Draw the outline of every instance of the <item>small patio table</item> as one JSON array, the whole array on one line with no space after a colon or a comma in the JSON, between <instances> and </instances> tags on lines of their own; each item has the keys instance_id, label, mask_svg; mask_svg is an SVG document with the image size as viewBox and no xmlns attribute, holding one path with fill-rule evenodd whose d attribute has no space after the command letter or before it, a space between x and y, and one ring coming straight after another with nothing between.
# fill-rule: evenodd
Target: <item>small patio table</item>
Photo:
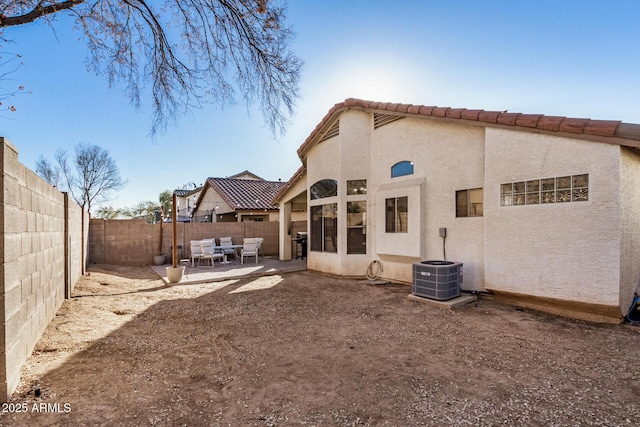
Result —
<instances>
[{"instance_id":1,"label":"small patio table","mask_svg":"<svg viewBox=\"0 0 640 427\"><path fill-rule=\"evenodd\" d=\"M238 248L242 248L244 246L241 244L233 244L235 245L218 246L214 246L214 250L216 250L220 251L223 255L223 260L220 264L231 264L232 262L227 260L227 256L229 254L225 252L224 249L232 249L234 250L234 254L237 258L237 250Z\"/></svg>"}]
</instances>

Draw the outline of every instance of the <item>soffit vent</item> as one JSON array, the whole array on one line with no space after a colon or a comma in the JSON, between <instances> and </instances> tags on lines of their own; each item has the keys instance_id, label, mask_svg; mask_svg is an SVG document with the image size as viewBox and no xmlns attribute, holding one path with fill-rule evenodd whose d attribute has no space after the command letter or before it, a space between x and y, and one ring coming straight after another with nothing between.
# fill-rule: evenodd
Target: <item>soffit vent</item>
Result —
<instances>
[{"instance_id":1,"label":"soffit vent","mask_svg":"<svg viewBox=\"0 0 640 427\"><path fill-rule=\"evenodd\" d=\"M339 135L339 120L337 120L328 130L322 137L318 142L322 142Z\"/></svg>"},{"instance_id":2,"label":"soffit vent","mask_svg":"<svg viewBox=\"0 0 640 427\"><path fill-rule=\"evenodd\" d=\"M383 126L393 122L401 119L405 117L395 115L381 114L375 113L374 116L374 129L376 129Z\"/></svg>"}]
</instances>

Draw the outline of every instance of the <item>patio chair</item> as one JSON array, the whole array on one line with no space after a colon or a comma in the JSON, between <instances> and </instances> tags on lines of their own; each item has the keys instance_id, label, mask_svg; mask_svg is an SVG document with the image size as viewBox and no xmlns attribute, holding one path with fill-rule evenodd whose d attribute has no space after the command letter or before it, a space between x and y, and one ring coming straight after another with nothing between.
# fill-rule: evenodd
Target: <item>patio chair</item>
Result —
<instances>
[{"instance_id":1,"label":"patio chair","mask_svg":"<svg viewBox=\"0 0 640 427\"><path fill-rule=\"evenodd\" d=\"M256 260L256 265L258 260L258 244L256 238L245 238L243 242L243 246L241 249L241 263L242 265L245 257L255 256Z\"/></svg>"},{"instance_id":2,"label":"patio chair","mask_svg":"<svg viewBox=\"0 0 640 427\"><path fill-rule=\"evenodd\" d=\"M257 248L259 255L261 254L264 259L264 254L262 250L261 246L264 240L264 238L256 238L257 242Z\"/></svg>"},{"instance_id":3,"label":"patio chair","mask_svg":"<svg viewBox=\"0 0 640 427\"><path fill-rule=\"evenodd\" d=\"M237 254L235 248L231 247L233 245L232 238L230 237L220 237L220 244L221 250L224 255L227 255L227 260L229 255L233 255L235 259L236 257L237 259Z\"/></svg>"},{"instance_id":4,"label":"patio chair","mask_svg":"<svg viewBox=\"0 0 640 427\"><path fill-rule=\"evenodd\" d=\"M223 259L224 255L222 253L216 252L214 248L215 244L215 240L202 240L201 243L202 254L200 259L209 260L211 261L211 266L214 267L214 263L215 259Z\"/></svg>"},{"instance_id":5,"label":"patio chair","mask_svg":"<svg viewBox=\"0 0 640 427\"><path fill-rule=\"evenodd\" d=\"M199 240L191 240L190 244L191 262L192 267L196 266L195 265L195 260L197 259L199 264L200 259L202 255L201 241Z\"/></svg>"}]
</instances>

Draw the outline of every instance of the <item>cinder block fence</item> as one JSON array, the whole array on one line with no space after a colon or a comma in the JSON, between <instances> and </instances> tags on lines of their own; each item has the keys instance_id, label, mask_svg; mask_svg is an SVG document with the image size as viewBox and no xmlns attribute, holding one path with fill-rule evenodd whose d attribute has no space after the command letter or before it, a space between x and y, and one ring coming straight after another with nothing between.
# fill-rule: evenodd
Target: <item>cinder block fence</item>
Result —
<instances>
[{"instance_id":1,"label":"cinder block fence","mask_svg":"<svg viewBox=\"0 0 640 427\"><path fill-rule=\"evenodd\" d=\"M111 220L93 219L65 193L51 186L18 160L18 149L0 136L0 237L1 241L0 250L0 402L4 402L11 396L19 381L21 368L64 300L70 297L75 283L84 274L87 263L150 266L162 240L160 252L167 255L169 263L172 244L172 224L162 224L162 238L159 224L147 224L142 220ZM244 222L240 223L177 223L177 245L183 257L189 257L190 241L214 237L230 236L239 245L245 237L263 237L263 254L277 256L279 252L278 222Z\"/></svg>"},{"instance_id":2,"label":"cinder block fence","mask_svg":"<svg viewBox=\"0 0 640 427\"><path fill-rule=\"evenodd\" d=\"M74 284L83 273L86 262L86 239L88 235L88 215L64 193L51 186L18 161L18 149L0 136L0 182L1 186L0 221L0 258L2 263L0 267L0 401L6 401L18 384L21 367L31 353L46 327L62 304L65 297L70 295Z\"/></svg>"},{"instance_id":3,"label":"cinder block fence","mask_svg":"<svg viewBox=\"0 0 640 427\"><path fill-rule=\"evenodd\" d=\"M98 264L102 263L116 265L152 265L154 255L158 253L162 225L162 248L160 252L166 255L169 263L172 244L172 223L148 224L143 220L114 220L90 219L90 235L89 262ZM279 252L279 222L225 222L221 223L176 223L177 233L176 245L184 258L188 258L190 251L190 241L208 238L232 237L234 243L241 244L244 238L257 237L264 238L262 249L265 255L277 256Z\"/></svg>"}]
</instances>

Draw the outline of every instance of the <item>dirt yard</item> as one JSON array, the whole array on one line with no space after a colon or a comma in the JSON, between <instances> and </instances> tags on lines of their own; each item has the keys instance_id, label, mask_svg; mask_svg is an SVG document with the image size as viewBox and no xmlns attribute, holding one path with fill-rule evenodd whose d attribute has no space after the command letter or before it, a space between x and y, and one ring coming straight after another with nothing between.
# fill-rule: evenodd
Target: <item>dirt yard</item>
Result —
<instances>
[{"instance_id":1,"label":"dirt yard","mask_svg":"<svg viewBox=\"0 0 640 427\"><path fill-rule=\"evenodd\" d=\"M374 285L307 272L206 284L165 286L150 269L98 266L76 285L74 298L65 302L23 369L22 380L11 401L1 407L0 426L78 426L151 425L174 426L407 426L422 425L445 426L566 426L570 425L631 426L640 423L640 327L625 325L595 325L553 317L499 304L486 298L452 312L407 299L410 288L404 285Z\"/></svg>"}]
</instances>

